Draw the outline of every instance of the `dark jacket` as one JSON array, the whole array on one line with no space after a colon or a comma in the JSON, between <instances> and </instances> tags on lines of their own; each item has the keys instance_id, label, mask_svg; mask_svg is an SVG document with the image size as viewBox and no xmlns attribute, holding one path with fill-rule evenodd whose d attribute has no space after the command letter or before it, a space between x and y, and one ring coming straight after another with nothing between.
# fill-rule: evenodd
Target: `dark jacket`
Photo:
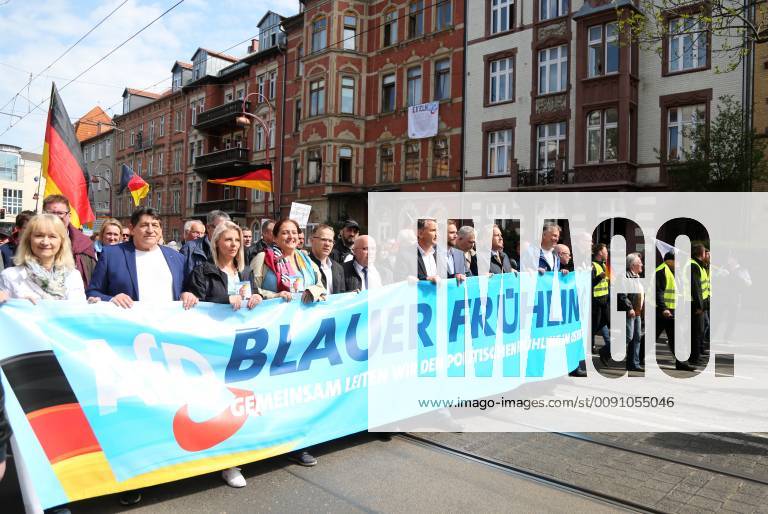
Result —
<instances>
[{"instance_id":1,"label":"dark jacket","mask_svg":"<svg viewBox=\"0 0 768 514\"><path fill-rule=\"evenodd\" d=\"M352 253L351 248L346 246L341 238L338 238L334 244L333 248L330 255L330 259L334 260L340 264L344 264L346 257Z\"/></svg>"},{"instance_id":2,"label":"dark jacket","mask_svg":"<svg viewBox=\"0 0 768 514\"><path fill-rule=\"evenodd\" d=\"M70 224L68 228L69 235L76 268L80 273L86 288L88 287L97 262L97 258L93 242L87 236Z\"/></svg>"},{"instance_id":3,"label":"dark jacket","mask_svg":"<svg viewBox=\"0 0 768 514\"><path fill-rule=\"evenodd\" d=\"M245 249L245 262L250 263L255 256L259 253L265 251L268 245L263 239L261 239Z\"/></svg>"},{"instance_id":4,"label":"dark jacket","mask_svg":"<svg viewBox=\"0 0 768 514\"><path fill-rule=\"evenodd\" d=\"M491 253L490 264L489 272L493 274L505 273L509 273L516 269L517 263L513 266L511 260L505 252L500 251L501 261L495 254Z\"/></svg>"},{"instance_id":5,"label":"dark jacket","mask_svg":"<svg viewBox=\"0 0 768 514\"><path fill-rule=\"evenodd\" d=\"M111 301L112 297L122 293L126 294L135 301L139 301L138 282L136 263L136 249L132 241L116 245L103 247L101 257L94 270L91 281L86 289L87 297L96 296L105 301ZM172 276L173 284L173 297L175 301L179 300L185 280L184 259L180 253L165 246L159 246L162 252Z\"/></svg>"},{"instance_id":6,"label":"dark jacket","mask_svg":"<svg viewBox=\"0 0 768 514\"><path fill-rule=\"evenodd\" d=\"M4 392L2 382L0 382L0 462L4 462L6 455L6 445L12 433L10 425L5 414L4 399Z\"/></svg>"},{"instance_id":7,"label":"dark jacket","mask_svg":"<svg viewBox=\"0 0 768 514\"><path fill-rule=\"evenodd\" d=\"M690 280L691 300L692 302L691 309L694 314L696 310L705 310L709 309L709 299L703 299L703 292L701 286L701 276L699 268L689 263L690 269ZM701 268L705 268L705 265L700 260L695 259Z\"/></svg>"},{"instance_id":8,"label":"dark jacket","mask_svg":"<svg viewBox=\"0 0 768 514\"><path fill-rule=\"evenodd\" d=\"M622 311L628 312L634 309L635 304L639 303L639 293L617 293L617 310ZM626 278L638 278L631 276L627 271Z\"/></svg>"},{"instance_id":9,"label":"dark jacket","mask_svg":"<svg viewBox=\"0 0 768 514\"><path fill-rule=\"evenodd\" d=\"M18 242L9 240L6 244L0 246L0 253L2 256L2 263L4 268L9 268L14 266L13 260Z\"/></svg>"},{"instance_id":10,"label":"dark jacket","mask_svg":"<svg viewBox=\"0 0 768 514\"><path fill-rule=\"evenodd\" d=\"M428 276L427 275L426 267L423 259L421 253L417 247L416 251L417 259L417 278L420 280L427 280ZM436 247L432 253L431 258L436 260L437 249Z\"/></svg>"},{"instance_id":11,"label":"dark jacket","mask_svg":"<svg viewBox=\"0 0 768 514\"><path fill-rule=\"evenodd\" d=\"M340 264L331 258L329 258L331 264L332 280L332 289L329 294L334 294L343 293L347 291L345 284L345 271L341 264ZM310 259L319 267L322 283L327 288L327 278L319 259L315 257L311 250L309 253Z\"/></svg>"},{"instance_id":12,"label":"dark jacket","mask_svg":"<svg viewBox=\"0 0 768 514\"><path fill-rule=\"evenodd\" d=\"M185 276L189 276L195 268L205 262L212 262L212 254L210 241L207 236L187 242L180 251L180 254L185 258Z\"/></svg>"},{"instance_id":13,"label":"dark jacket","mask_svg":"<svg viewBox=\"0 0 768 514\"><path fill-rule=\"evenodd\" d=\"M184 290L193 294L201 301L224 304L229 304L228 282L228 278L225 272L219 269L215 264L208 262L203 262L193 270L191 274L188 278ZM250 268L246 267L239 275L240 281L250 281L251 277Z\"/></svg>"}]
</instances>

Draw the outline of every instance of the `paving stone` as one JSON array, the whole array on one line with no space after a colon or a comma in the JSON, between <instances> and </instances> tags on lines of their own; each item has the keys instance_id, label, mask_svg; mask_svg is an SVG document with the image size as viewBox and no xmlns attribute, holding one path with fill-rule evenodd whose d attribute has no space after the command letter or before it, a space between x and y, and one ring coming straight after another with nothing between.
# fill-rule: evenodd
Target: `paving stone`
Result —
<instances>
[{"instance_id":1,"label":"paving stone","mask_svg":"<svg viewBox=\"0 0 768 514\"><path fill-rule=\"evenodd\" d=\"M700 508L705 509L718 510L722 508L723 502L721 501L700 496L694 496L686 503L689 505Z\"/></svg>"},{"instance_id":2,"label":"paving stone","mask_svg":"<svg viewBox=\"0 0 768 514\"><path fill-rule=\"evenodd\" d=\"M740 502L734 501L727 499L723 504L723 508L726 509L731 510L742 513L749 513L756 512L755 506Z\"/></svg>"}]
</instances>

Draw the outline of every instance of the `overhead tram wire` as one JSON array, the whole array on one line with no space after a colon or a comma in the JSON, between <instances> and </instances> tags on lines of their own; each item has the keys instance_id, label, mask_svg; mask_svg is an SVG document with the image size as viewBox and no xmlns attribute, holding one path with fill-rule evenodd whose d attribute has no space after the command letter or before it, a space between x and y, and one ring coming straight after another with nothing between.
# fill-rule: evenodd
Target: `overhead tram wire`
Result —
<instances>
[{"instance_id":1,"label":"overhead tram wire","mask_svg":"<svg viewBox=\"0 0 768 514\"><path fill-rule=\"evenodd\" d=\"M97 23L74 43L68 47L65 51L39 72L29 79L29 81L10 99L0 108L0 111L4 110L13 100L17 96L36 79L41 76L44 72L48 70L58 62L95 30L127 3L129 0L125 0L120 4Z\"/></svg>"},{"instance_id":2,"label":"overhead tram wire","mask_svg":"<svg viewBox=\"0 0 768 514\"><path fill-rule=\"evenodd\" d=\"M154 19L111 50L73 78L66 83L58 90L61 91L69 85L99 64L123 46L132 40L181 4L186 0L179 0L174 4ZM17 121L13 123L4 131L0 135L1 137L23 120L33 111L48 100L50 97L46 97L37 104L25 115Z\"/></svg>"}]
</instances>

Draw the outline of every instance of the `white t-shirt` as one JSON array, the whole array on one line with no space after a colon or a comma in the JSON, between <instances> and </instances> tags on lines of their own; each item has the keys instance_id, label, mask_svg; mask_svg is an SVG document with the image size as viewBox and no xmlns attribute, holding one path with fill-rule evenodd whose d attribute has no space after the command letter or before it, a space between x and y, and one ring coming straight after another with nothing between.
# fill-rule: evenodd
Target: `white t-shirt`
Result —
<instances>
[{"instance_id":1,"label":"white t-shirt","mask_svg":"<svg viewBox=\"0 0 768 514\"><path fill-rule=\"evenodd\" d=\"M542 249L542 255L547 263L549 264L550 268L554 270L555 266L555 261L553 251L553 249L548 250Z\"/></svg>"},{"instance_id":2,"label":"white t-shirt","mask_svg":"<svg viewBox=\"0 0 768 514\"><path fill-rule=\"evenodd\" d=\"M433 254L436 248L432 247L427 251L418 246L418 250L421 255L424 264L427 277L435 276L437 273L437 268L436 261Z\"/></svg>"},{"instance_id":3,"label":"white t-shirt","mask_svg":"<svg viewBox=\"0 0 768 514\"><path fill-rule=\"evenodd\" d=\"M150 251L142 251L136 248L136 264L138 284L138 297L141 302L169 302L174 300L173 295L173 280L172 275L164 256L159 245Z\"/></svg>"}]
</instances>

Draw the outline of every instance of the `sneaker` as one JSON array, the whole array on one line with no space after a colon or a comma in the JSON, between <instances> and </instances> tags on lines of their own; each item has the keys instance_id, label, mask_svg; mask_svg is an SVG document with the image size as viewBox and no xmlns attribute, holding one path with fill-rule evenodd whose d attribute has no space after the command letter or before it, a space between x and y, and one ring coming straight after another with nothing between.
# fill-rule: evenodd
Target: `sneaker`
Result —
<instances>
[{"instance_id":1,"label":"sneaker","mask_svg":"<svg viewBox=\"0 0 768 514\"><path fill-rule=\"evenodd\" d=\"M121 494L119 499L119 503L124 506L129 506L137 504L141 501L142 497L141 492L135 490L133 491L128 491Z\"/></svg>"},{"instance_id":2,"label":"sneaker","mask_svg":"<svg viewBox=\"0 0 768 514\"><path fill-rule=\"evenodd\" d=\"M241 488L246 486L246 481L241 473L240 468L232 467L222 471L222 479L226 482L228 486L235 488Z\"/></svg>"},{"instance_id":3,"label":"sneaker","mask_svg":"<svg viewBox=\"0 0 768 514\"><path fill-rule=\"evenodd\" d=\"M290 455L289 459L294 462L300 465L308 467L315 466L318 460L306 451L299 451L301 452L296 452Z\"/></svg>"}]
</instances>

